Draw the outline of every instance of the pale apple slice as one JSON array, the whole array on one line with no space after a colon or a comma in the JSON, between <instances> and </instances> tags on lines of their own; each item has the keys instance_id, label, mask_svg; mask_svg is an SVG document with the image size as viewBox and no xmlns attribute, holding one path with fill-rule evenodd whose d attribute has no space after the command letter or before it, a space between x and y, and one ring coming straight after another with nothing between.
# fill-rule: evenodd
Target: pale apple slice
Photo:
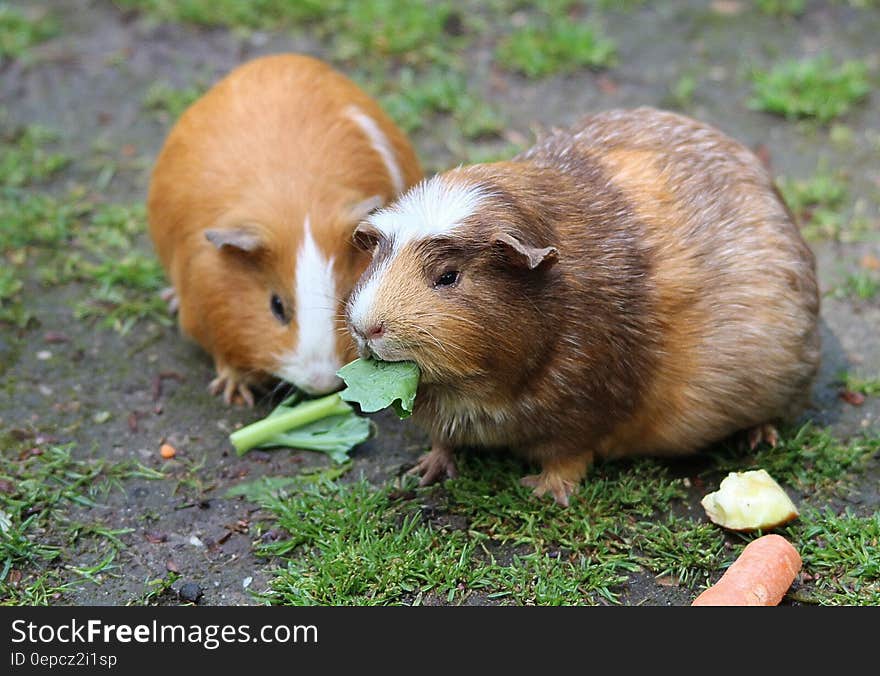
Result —
<instances>
[{"instance_id":1,"label":"pale apple slice","mask_svg":"<svg viewBox=\"0 0 880 676\"><path fill-rule=\"evenodd\" d=\"M788 523L799 516L797 508L789 497L774 479L764 470L756 470L729 474L721 483L718 491L706 495L701 502L710 520L721 527L737 531L768 530Z\"/></svg>"}]
</instances>

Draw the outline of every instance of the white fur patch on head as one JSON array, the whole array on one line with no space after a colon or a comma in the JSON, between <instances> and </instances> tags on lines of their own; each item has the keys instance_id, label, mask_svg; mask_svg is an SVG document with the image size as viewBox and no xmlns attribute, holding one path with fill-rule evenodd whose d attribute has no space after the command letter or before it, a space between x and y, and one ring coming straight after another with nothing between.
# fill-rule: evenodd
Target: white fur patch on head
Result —
<instances>
[{"instance_id":1,"label":"white fur patch on head","mask_svg":"<svg viewBox=\"0 0 880 676\"><path fill-rule=\"evenodd\" d=\"M443 176L436 176L430 180L422 182L408 191L393 204L367 217L366 221L381 233L391 244L390 253L372 272L362 285L354 291L347 308L349 322L356 332L355 338L361 348L366 341L364 337L372 326L383 319L378 316L376 305L387 274L405 245L411 242L454 233L462 222L477 211L483 198L488 194L479 185L446 181Z\"/></svg>"},{"instance_id":2,"label":"white fur patch on head","mask_svg":"<svg viewBox=\"0 0 880 676\"><path fill-rule=\"evenodd\" d=\"M402 196L393 204L369 216L366 220L384 236L392 241L394 249L398 250L406 243L414 240L440 236L453 233L463 221L477 211L487 192L479 185L445 180L443 174L419 183Z\"/></svg>"},{"instance_id":3,"label":"white fur patch on head","mask_svg":"<svg viewBox=\"0 0 880 676\"><path fill-rule=\"evenodd\" d=\"M369 327L375 323L375 300L382 280L390 265L391 257L384 260L373 272L363 285L356 289L349 301L347 312L349 324L356 330L354 337L359 348L363 348L365 343L365 335L368 331Z\"/></svg>"},{"instance_id":4,"label":"white fur patch on head","mask_svg":"<svg viewBox=\"0 0 880 676\"><path fill-rule=\"evenodd\" d=\"M363 112L359 107L352 105L345 110L346 116L358 125L368 138L372 146L380 156L385 165L394 190L394 195L398 195L404 190L404 178L396 158L393 147L388 138L372 117Z\"/></svg>"},{"instance_id":5,"label":"white fur patch on head","mask_svg":"<svg viewBox=\"0 0 880 676\"><path fill-rule=\"evenodd\" d=\"M308 215L304 223L302 244L298 252L296 264L295 309L299 335L295 351L281 356L281 364L274 375L312 394L328 393L342 384L336 373L341 366L336 351L336 321L337 293L333 269L334 259L325 257L313 238Z\"/></svg>"}]
</instances>

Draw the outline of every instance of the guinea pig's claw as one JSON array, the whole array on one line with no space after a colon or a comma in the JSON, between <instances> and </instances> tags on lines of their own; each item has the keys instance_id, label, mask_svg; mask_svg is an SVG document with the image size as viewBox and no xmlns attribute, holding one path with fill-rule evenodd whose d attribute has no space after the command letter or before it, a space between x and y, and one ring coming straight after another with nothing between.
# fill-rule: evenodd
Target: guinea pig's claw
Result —
<instances>
[{"instance_id":1,"label":"guinea pig's claw","mask_svg":"<svg viewBox=\"0 0 880 676\"><path fill-rule=\"evenodd\" d=\"M166 303L169 314L174 315L178 313L179 309L179 299L175 290L174 287L165 287L160 293L160 298Z\"/></svg>"},{"instance_id":2,"label":"guinea pig's claw","mask_svg":"<svg viewBox=\"0 0 880 676\"><path fill-rule=\"evenodd\" d=\"M428 486L445 478L455 479L458 475L452 451L442 447L435 447L428 453L422 456L414 467L407 471L407 476L421 476L419 484L422 487Z\"/></svg>"},{"instance_id":3,"label":"guinea pig's claw","mask_svg":"<svg viewBox=\"0 0 880 676\"><path fill-rule=\"evenodd\" d=\"M752 428L748 432L748 441L750 450L754 451L759 444L763 442L774 448L779 444L779 435L777 430L772 424L763 424Z\"/></svg>"},{"instance_id":4,"label":"guinea pig's claw","mask_svg":"<svg viewBox=\"0 0 880 676\"><path fill-rule=\"evenodd\" d=\"M249 386L228 375L219 375L212 380L208 387L209 392L213 395L216 396L222 393L223 399L227 405L243 403L252 408L255 402L254 396Z\"/></svg>"},{"instance_id":5,"label":"guinea pig's claw","mask_svg":"<svg viewBox=\"0 0 880 676\"><path fill-rule=\"evenodd\" d=\"M520 485L533 489L533 493L536 497L541 498L548 493L552 495L557 503L561 506L568 507L570 503L569 498L576 488L576 484L551 474L543 474L524 476L520 481Z\"/></svg>"},{"instance_id":6,"label":"guinea pig's claw","mask_svg":"<svg viewBox=\"0 0 880 676\"><path fill-rule=\"evenodd\" d=\"M238 384L238 393L248 407L253 408L255 404L255 399L253 394L250 388L245 384Z\"/></svg>"}]
</instances>

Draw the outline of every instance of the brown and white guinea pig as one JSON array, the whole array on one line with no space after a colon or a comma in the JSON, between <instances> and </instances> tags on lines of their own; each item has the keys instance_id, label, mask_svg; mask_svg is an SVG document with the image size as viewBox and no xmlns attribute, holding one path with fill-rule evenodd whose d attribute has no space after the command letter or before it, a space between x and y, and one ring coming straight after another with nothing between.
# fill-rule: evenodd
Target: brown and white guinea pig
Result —
<instances>
[{"instance_id":1,"label":"brown and white guinea pig","mask_svg":"<svg viewBox=\"0 0 880 676\"><path fill-rule=\"evenodd\" d=\"M341 385L335 371L356 354L342 318L345 299L370 258L351 244L353 228L371 210L388 202L423 176L419 163L407 138L364 91L325 63L303 55L283 54L256 59L236 68L185 111L168 136L154 167L147 200L151 238L172 284L181 329L214 357L217 375L210 388L229 402L242 399L253 404L252 386L276 376L310 393L325 393Z\"/></svg>"},{"instance_id":2,"label":"brown and white guinea pig","mask_svg":"<svg viewBox=\"0 0 880 676\"><path fill-rule=\"evenodd\" d=\"M413 469L424 485L456 472L452 452L458 446L505 447L540 465L540 474L522 479L539 496L549 493L565 505L595 457L690 454L739 430L753 430L752 441L776 441L772 423L795 416L806 402L819 360L818 297L814 258L765 169L749 150L712 127L672 113L643 108L588 116L569 130L557 131L511 161L460 167L419 184L389 206L367 217L354 234L361 247L372 252L372 261L352 293L345 312L361 353L391 361L414 360L423 372L413 417L430 431L433 449Z\"/></svg>"}]
</instances>

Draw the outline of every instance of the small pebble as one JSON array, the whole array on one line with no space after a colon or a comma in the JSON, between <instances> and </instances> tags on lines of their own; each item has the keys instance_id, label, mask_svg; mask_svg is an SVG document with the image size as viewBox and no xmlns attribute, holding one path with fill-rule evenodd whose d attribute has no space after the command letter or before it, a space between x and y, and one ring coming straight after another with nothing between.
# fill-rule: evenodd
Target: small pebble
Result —
<instances>
[{"instance_id":1,"label":"small pebble","mask_svg":"<svg viewBox=\"0 0 880 676\"><path fill-rule=\"evenodd\" d=\"M36 353L37 360L45 361L51 359L53 355L51 351L47 350L41 350Z\"/></svg>"},{"instance_id":2,"label":"small pebble","mask_svg":"<svg viewBox=\"0 0 880 676\"><path fill-rule=\"evenodd\" d=\"M44 341L48 343L63 343L69 341L69 338L64 334L60 332L49 331L44 334Z\"/></svg>"},{"instance_id":3,"label":"small pebble","mask_svg":"<svg viewBox=\"0 0 880 676\"><path fill-rule=\"evenodd\" d=\"M709 69L709 79L716 82L725 80L727 76L727 72L725 68L721 66L716 66Z\"/></svg>"},{"instance_id":4,"label":"small pebble","mask_svg":"<svg viewBox=\"0 0 880 676\"><path fill-rule=\"evenodd\" d=\"M203 594L201 587L197 583L191 582L186 582L181 585L178 591L179 598L186 602L197 603Z\"/></svg>"},{"instance_id":5,"label":"small pebble","mask_svg":"<svg viewBox=\"0 0 880 676\"><path fill-rule=\"evenodd\" d=\"M202 540L193 534L189 539L189 543L192 545L200 548L205 546Z\"/></svg>"},{"instance_id":6,"label":"small pebble","mask_svg":"<svg viewBox=\"0 0 880 676\"><path fill-rule=\"evenodd\" d=\"M243 579L243 580L242 584L244 589L247 589L251 584L253 580L253 576L248 576Z\"/></svg>"},{"instance_id":7,"label":"small pebble","mask_svg":"<svg viewBox=\"0 0 880 676\"><path fill-rule=\"evenodd\" d=\"M175 457L177 452L175 448L171 445L167 443L163 443L160 448L160 456L164 459L170 459Z\"/></svg>"}]
</instances>

